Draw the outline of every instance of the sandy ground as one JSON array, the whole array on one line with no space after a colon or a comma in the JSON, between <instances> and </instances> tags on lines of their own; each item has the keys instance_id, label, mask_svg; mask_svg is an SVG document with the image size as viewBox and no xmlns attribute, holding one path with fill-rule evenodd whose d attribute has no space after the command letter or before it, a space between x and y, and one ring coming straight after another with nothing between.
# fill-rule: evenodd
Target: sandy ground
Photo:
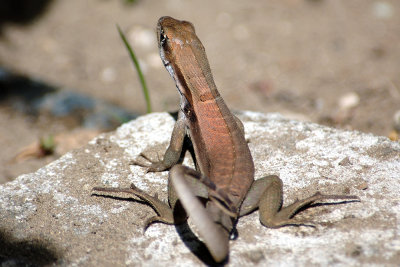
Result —
<instances>
[{"instance_id":1,"label":"sandy ground","mask_svg":"<svg viewBox=\"0 0 400 267\"><path fill-rule=\"evenodd\" d=\"M325 0L243 1L213 0L193 1L174 0L154 1L140 0L128 5L125 1L88 0L84 1L75 0L65 1L51 1L43 14L31 23L22 25L10 23L2 24L0 40L0 62L1 66L36 79L105 100L135 112L145 113L145 106L137 76L116 30L118 23L130 40L143 66L150 91L154 111L172 111L178 108L178 98L173 82L163 67L158 56L155 29L158 18L167 15L193 22L206 49L215 80L222 96L231 108L267 112L279 112L291 117L381 135L388 136L393 128L393 116L400 108L400 1L356 0L352 1L340 0L331 1ZM21 149L38 140L40 136L50 133L65 133L72 130L59 122L30 118L0 104L0 183L10 180L22 173L33 171L54 158L32 159L17 163L9 162Z\"/></svg>"}]
</instances>

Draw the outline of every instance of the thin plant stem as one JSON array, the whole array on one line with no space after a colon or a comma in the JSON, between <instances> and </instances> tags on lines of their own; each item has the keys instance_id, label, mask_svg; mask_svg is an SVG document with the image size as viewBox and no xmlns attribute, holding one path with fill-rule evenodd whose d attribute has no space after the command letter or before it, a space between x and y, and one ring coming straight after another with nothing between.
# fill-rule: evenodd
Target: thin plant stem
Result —
<instances>
[{"instance_id":1,"label":"thin plant stem","mask_svg":"<svg viewBox=\"0 0 400 267\"><path fill-rule=\"evenodd\" d=\"M127 40L124 34L120 28L117 24L117 28L121 38L123 41L128 51L135 68L138 74L142 88L146 103L146 107L147 113L151 113L152 111L151 103L150 98L149 92L147 87L143 73L141 69L138 61L135 55L133 50Z\"/></svg>"}]
</instances>

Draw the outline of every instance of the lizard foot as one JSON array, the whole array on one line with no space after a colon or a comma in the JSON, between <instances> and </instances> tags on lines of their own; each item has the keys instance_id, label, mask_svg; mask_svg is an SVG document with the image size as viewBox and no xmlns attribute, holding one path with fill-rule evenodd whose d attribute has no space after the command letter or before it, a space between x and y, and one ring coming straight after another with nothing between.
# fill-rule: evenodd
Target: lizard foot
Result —
<instances>
[{"instance_id":1,"label":"lizard foot","mask_svg":"<svg viewBox=\"0 0 400 267\"><path fill-rule=\"evenodd\" d=\"M359 197L352 195L325 195L318 192L313 195L313 196L300 200L295 201L294 203L288 206L283 208L277 212L274 216L260 216L260 220L262 224L268 227L273 228L278 228L283 226L294 225L298 225L309 226L314 227L313 223L298 221L291 218L301 209L317 201L326 200L346 200L359 201Z\"/></svg>"},{"instance_id":2,"label":"lizard foot","mask_svg":"<svg viewBox=\"0 0 400 267\"><path fill-rule=\"evenodd\" d=\"M138 188L133 184L131 184L130 188L113 188L99 187L95 187L91 190L103 192L118 193L126 193L131 194L139 198L152 207L156 212L159 216L154 216L146 220L144 227L144 232L153 222L160 222L168 224L174 224L174 218L172 209L165 203L158 198L157 194L154 196L152 196Z\"/></svg>"},{"instance_id":3,"label":"lizard foot","mask_svg":"<svg viewBox=\"0 0 400 267\"><path fill-rule=\"evenodd\" d=\"M140 153L139 157L141 157L147 161L147 163L144 163L140 161L136 160L133 160L129 163L132 165L136 165L141 167L145 167L147 168L146 173L151 172L160 172L169 169L168 166L166 166L160 158L158 153L157 156L158 160L157 161L152 159L146 155L142 153Z\"/></svg>"}]
</instances>

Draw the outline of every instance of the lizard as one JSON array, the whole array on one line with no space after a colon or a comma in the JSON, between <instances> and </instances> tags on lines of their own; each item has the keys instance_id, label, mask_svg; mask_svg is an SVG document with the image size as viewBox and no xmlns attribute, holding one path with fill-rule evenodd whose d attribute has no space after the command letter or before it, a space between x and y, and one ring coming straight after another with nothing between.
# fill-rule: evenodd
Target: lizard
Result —
<instances>
[{"instance_id":1,"label":"lizard","mask_svg":"<svg viewBox=\"0 0 400 267\"><path fill-rule=\"evenodd\" d=\"M154 222L160 222L168 224L181 224L190 216L211 255L217 263L228 259L230 235L238 218L258 209L260 222L266 227L275 228L290 225L305 225L305 222L294 219L294 215L301 209L317 201L332 199L358 200L358 196L346 195L326 195L318 192L307 198L299 200L283 208L283 182L277 175L270 175L254 180L255 170L253 160L245 137L243 124L228 108L218 91L213 78L204 47L196 34L192 23L166 16L159 19L157 27L157 37L161 60L174 81L180 95L180 107L177 120L174 126L169 145L162 160L154 161L142 153L141 156L148 162L144 164L137 161L133 163L145 167L148 172L158 172L169 170L168 187L168 204L160 200L157 195L152 196L131 184L131 188L112 188L96 187L92 190L106 192L123 192L132 194L151 206L157 214L146 221L145 229ZM178 163L185 148L183 144L185 137L189 137L193 146L196 170ZM206 200L205 204L201 200Z\"/></svg>"}]
</instances>

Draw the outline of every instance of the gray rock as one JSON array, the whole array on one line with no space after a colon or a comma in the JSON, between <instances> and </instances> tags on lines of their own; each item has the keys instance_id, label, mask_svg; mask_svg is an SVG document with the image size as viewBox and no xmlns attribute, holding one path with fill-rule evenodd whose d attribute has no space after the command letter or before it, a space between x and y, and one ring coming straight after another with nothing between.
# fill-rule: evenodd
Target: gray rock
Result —
<instances>
[{"instance_id":1,"label":"gray rock","mask_svg":"<svg viewBox=\"0 0 400 267\"><path fill-rule=\"evenodd\" d=\"M155 213L151 208L136 200L91 196L93 186L116 186L127 187L132 183L153 194L157 192L160 198L166 200L167 172L146 174L144 168L130 164L142 151L154 159L162 155L168 143L174 120L167 113L154 113L122 125L116 132L100 135L83 148L66 154L61 158L34 173L23 175L13 181L0 186L0 263L5 266L26 264L41 265L45 264L95 266L184 266L203 265L202 261L191 252L199 245L183 225L177 227L161 224L153 224L143 234L143 222ZM244 123L249 144L255 163L257 178L270 174L278 174L284 182L285 206L298 198L308 197L316 192L358 195L362 201L331 205L323 205L308 209L297 215L299 219L315 222L316 227L286 227L278 229L268 229L259 224L257 212L240 219L237 225L238 238L231 241L229 266L251 265L331 265L352 266L364 264L373 265L397 265L400 261L400 198L400 144L385 138L353 131L342 131L314 124L288 120L278 115L243 112L239 116ZM191 164L189 159L184 164Z\"/></svg>"}]
</instances>

